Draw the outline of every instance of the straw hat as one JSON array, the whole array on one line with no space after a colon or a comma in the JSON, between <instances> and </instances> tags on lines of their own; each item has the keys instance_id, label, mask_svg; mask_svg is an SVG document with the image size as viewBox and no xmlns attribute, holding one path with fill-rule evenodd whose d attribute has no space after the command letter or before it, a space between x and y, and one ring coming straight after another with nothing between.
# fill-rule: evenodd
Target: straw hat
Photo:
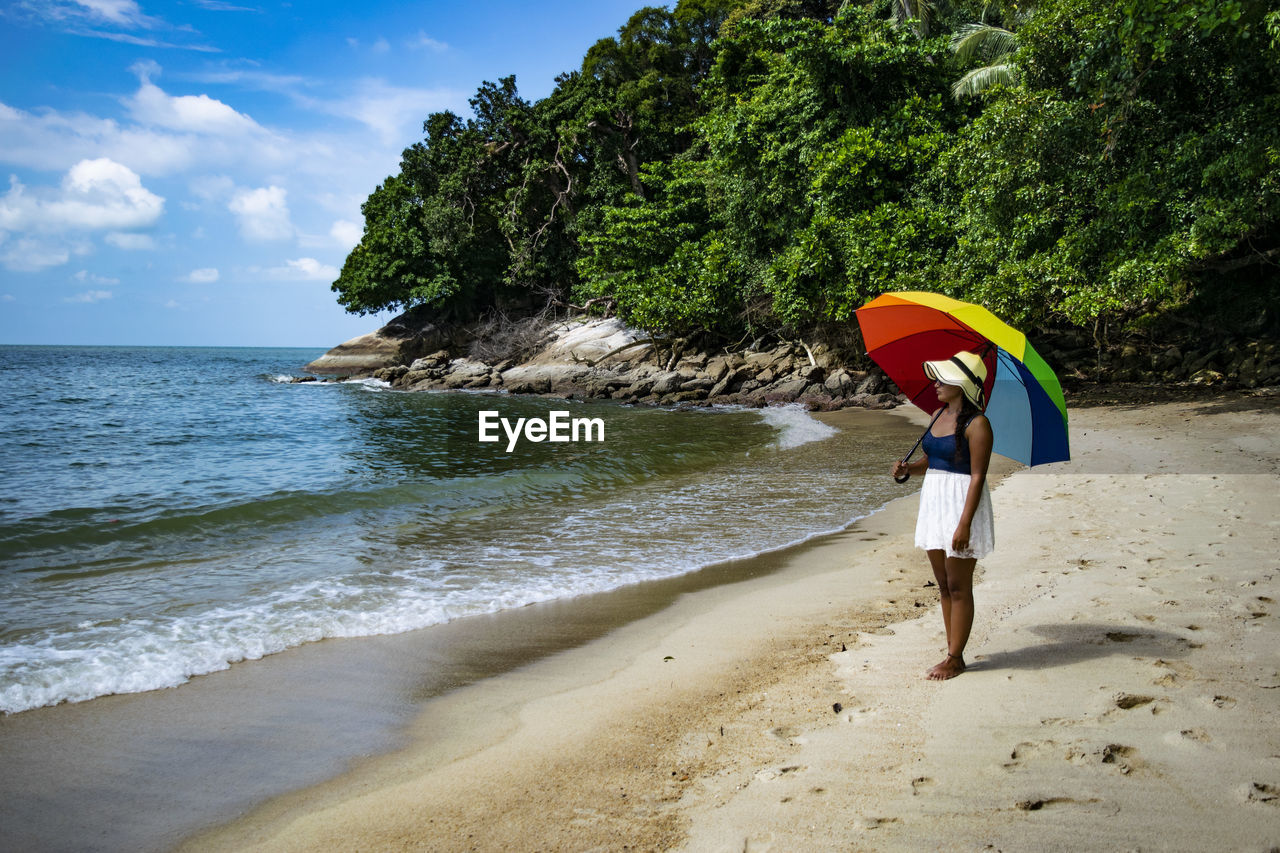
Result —
<instances>
[{"instance_id":1,"label":"straw hat","mask_svg":"<svg viewBox=\"0 0 1280 853\"><path fill-rule=\"evenodd\" d=\"M967 399L980 409L984 408L983 384L987 376L987 368L980 356L973 352L961 351L949 359L934 361L927 361L923 363L924 372L929 378L945 384L960 387Z\"/></svg>"}]
</instances>

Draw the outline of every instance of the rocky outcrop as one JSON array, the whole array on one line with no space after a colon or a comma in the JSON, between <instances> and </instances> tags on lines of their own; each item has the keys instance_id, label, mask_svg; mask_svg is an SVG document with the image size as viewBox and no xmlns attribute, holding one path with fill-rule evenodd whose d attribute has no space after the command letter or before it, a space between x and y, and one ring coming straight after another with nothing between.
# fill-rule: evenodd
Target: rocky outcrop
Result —
<instances>
[{"instance_id":1,"label":"rocky outcrop","mask_svg":"<svg viewBox=\"0 0 1280 853\"><path fill-rule=\"evenodd\" d=\"M1075 381L1099 383L1132 383L1154 385L1252 389L1280 384L1280 350L1276 341L1223 335L1207 336L1194 341L1162 341L1135 337L1100 347L1088 332L1081 330L1046 332L1036 338L1035 347L1067 385Z\"/></svg>"},{"instance_id":2,"label":"rocky outcrop","mask_svg":"<svg viewBox=\"0 0 1280 853\"><path fill-rule=\"evenodd\" d=\"M891 408L906 401L878 369L854 369L847 354L835 352L825 344L782 343L733 351L688 351L671 342L654 341L616 319L582 318L540 323L529 318L503 324L492 321L445 331L406 314L374 333L346 342L305 368L313 373L371 376L406 391L445 389L488 390L665 405L733 404L755 406L798 402L814 410L848 407ZM1097 387L1097 383L1129 383L1197 388L1255 388L1280 384L1280 362L1275 341L1206 340L1194 348L1131 341L1100 349L1087 331L1075 329L1040 332L1035 341L1037 351L1052 365L1069 393Z\"/></svg>"},{"instance_id":3,"label":"rocky outcrop","mask_svg":"<svg viewBox=\"0 0 1280 853\"><path fill-rule=\"evenodd\" d=\"M380 369L408 364L424 354L455 344L455 331L446 331L429 322L416 322L412 312L396 318L376 331L350 340L330 350L324 355L306 365L304 370L313 374L336 375L367 375Z\"/></svg>"},{"instance_id":4,"label":"rocky outcrop","mask_svg":"<svg viewBox=\"0 0 1280 853\"><path fill-rule=\"evenodd\" d=\"M752 406L798 402L816 410L856 406L890 408L902 402L893 387L880 372L849 371L822 344L810 350L799 344L780 344L768 349L749 349L739 352L672 351L614 319L578 318L549 324L540 338L540 347L520 359L489 363L471 353L502 351L502 347L465 345L458 341L412 359L388 347L377 352L382 361L376 368L359 371L406 391L442 389L487 389L519 394L554 395L569 398L597 398L651 404L738 404Z\"/></svg>"}]
</instances>

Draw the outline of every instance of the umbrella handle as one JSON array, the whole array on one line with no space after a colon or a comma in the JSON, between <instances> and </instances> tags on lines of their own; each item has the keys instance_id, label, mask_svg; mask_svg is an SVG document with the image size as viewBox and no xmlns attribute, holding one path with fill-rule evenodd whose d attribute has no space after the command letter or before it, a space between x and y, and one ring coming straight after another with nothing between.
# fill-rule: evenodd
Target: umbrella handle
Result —
<instances>
[{"instance_id":1,"label":"umbrella handle","mask_svg":"<svg viewBox=\"0 0 1280 853\"><path fill-rule=\"evenodd\" d=\"M945 409L945 406L939 408L928 426L906 456L903 457L901 461L904 465L908 464L911 457L923 442L923 438L931 432L932 427ZM910 471L905 471L901 477L895 476L893 478L896 483L902 484L907 482L910 478Z\"/></svg>"}]
</instances>

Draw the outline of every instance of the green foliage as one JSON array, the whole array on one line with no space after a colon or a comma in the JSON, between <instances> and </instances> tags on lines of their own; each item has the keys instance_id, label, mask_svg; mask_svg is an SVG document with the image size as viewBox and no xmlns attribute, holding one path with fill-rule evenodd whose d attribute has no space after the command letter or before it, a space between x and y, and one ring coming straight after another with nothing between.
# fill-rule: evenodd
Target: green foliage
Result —
<instances>
[{"instance_id":1,"label":"green foliage","mask_svg":"<svg viewBox=\"0 0 1280 853\"><path fill-rule=\"evenodd\" d=\"M978 302L1018 323L1133 316L1221 288L1224 275L1243 275L1265 289L1280 256L1280 0L1043 0L1039 3L987 1L682 0L674 9L643 7L537 104L520 99L512 77L480 86L467 120L444 112L427 117L424 140L405 151L400 171L376 189L365 204L366 232L333 287L351 312L423 305L443 316L473 315L493 307L608 297L628 322L663 334L796 334L823 324L846 323L861 303L887 290L930 289ZM954 85L982 98L955 100Z\"/></svg>"},{"instance_id":2,"label":"green foliage","mask_svg":"<svg viewBox=\"0 0 1280 853\"><path fill-rule=\"evenodd\" d=\"M1019 31L1020 54L1032 72L1026 89L1003 91L960 136L954 149L940 162L938 181L948 188L947 205L954 212L958 242L942 270L960 293L1016 318L1034 320L1057 314L1081 323L1103 314L1123 315L1173 300L1212 282L1216 271L1264 261L1279 239L1280 195L1274 166L1279 144L1272 128L1280 126L1280 85L1274 48L1264 43L1258 26L1242 22L1242 4L1216 4L1214 14L1192 14L1201 5L1151 2L1104 5L1063 2L1042 4L1038 15ZM1064 67L1063 57L1071 51L1077 57Z\"/></svg>"}]
</instances>

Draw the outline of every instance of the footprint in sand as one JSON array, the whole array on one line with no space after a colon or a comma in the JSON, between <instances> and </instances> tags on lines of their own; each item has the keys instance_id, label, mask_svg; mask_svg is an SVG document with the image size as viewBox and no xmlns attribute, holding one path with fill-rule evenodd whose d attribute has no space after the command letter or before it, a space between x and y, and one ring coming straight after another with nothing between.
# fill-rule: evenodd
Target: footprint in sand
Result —
<instances>
[{"instance_id":1,"label":"footprint in sand","mask_svg":"<svg viewBox=\"0 0 1280 853\"><path fill-rule=\"evenodd\" d=\"M1034 797L1025 800L1017 801L1014 806L1021 811L1038 811L1050 806L1067 805L1087 805L1101 802L1096 797L1083 800L1070 797Z\"/></svg>"},{"instance_id":2,"label":"footprint in sand","mask_svg":"<svg viewBox=\"0 0 1280 853\"><path fill-rule=\"evenodd\" d=\"M933 787L936 783L931 777L918 777L912 781L912 790L913 796L917 796Z\"/></svg>"},{"instance_id":3,"label":"footprint in sand","mask_svg":"<svg viewBox=\"0 0 1280 853\"><path fill-rule=\"evenodd\" d=\"M755 778L760 781L771 781L790 774L801 772L807 768L799 765L791 765L779 768L767 768L755 774Z\"/></svg>"},{"instance_id":4,"label":"footprint in sand","mask_svg":"<svg viewBox=\"0 0 1280 853\"><path fill-rule=\"evenodd\" d=\"M1211 704L1216 707L1222 709L1229 709L1234 708L1237 702L1234 698L1222 695L1215 695L1210 701Z\"/></svg>"},{"instance_id":5,"label":"footprint in sand","mask_svg":"<svg viewBox=\"0 0 1280 853\"><path fill-rule=\"evenodd\" d=\"M1135 748L1118 744L1108 744L1097 753L1100 757L1101 763L1114 766L1119 769L1121 773L1127 775L1141 765L1137 757L1138 752Z\"/></svg>"},{"instance_id":6,"label":"footprint in sand","mask_svg":"<svg viewBox=\"0 0 1280 853\"><path fill-rule=\"evenodd\" d=\"M1070 758L1071 751L1051 739L1043 741L1025 741L1016 745L1010 752L1010 761L1003 764L1002 768L1008 771L1013 771L1019 768L1023 763L1043 757Z\"/></svg>"},{"instance_id":7,"label":"footprint in sand","mask_svg":"<svg viewBox=\"0 0 1280 853\"><path fill-rule=\"evenodd\" d=\"M1280 805L1280 786L1255 782L1251 782L1242 787L1242 793L1245 800L1250 802L1263 803L1275 806Z\"/></svg>"},{"instance_id":8,"label":"footprint in sand","mask_svg":"<svg viewBox=\"0 0 1280 853\"><path fill-rule=\"evenodd\" d=\"M1122 692L1114 696L1112 700L1113 707L1101 714L1100 719L1106 719L1123 713L1127 713L1139 708L1148 708L1150 714L1158 715L1164 712L1164 700L1149 696Z\"/></svg>"},{"instance_id":9,"label":"footprint in sand","mask_svg":"<svg viewBox=\"0 0 1280 853\"><path fill-rule=\"evenodd\" d=\"M1205 744L1212 742L1213 738L1202 728L1192 728L1167 733L1164 738L1165 742L1176 746L1180 745Z\"/></svg>"},{"instance_id":10,"label":"footprint in sand","mask_svg":"<svg viewBox=\"0 0 1280 853\"><path fill-rule=\"evenodd\" d=\"M793 728L788 726L778 726L767 731L766 734L771 737L784 742L790 742L797 738L800 732Z\"/></svg>"},{"instance_id":11,"label":"footprint in sand","mask_svg":"<svg viewBox=\"0 0 1280 853\"><path fill-rule=\"evenodd\" d=\"M1188 664L1182 662L1159 659L1152 664L1159 669L1164 670L1163 674L1153 680L1153 684L1167 687L1180 686L1185 681L1195 680L1196 670ZM1198 644L1187 643L1189 647L1196 648Z\"/></svg>"}]
</instances>

